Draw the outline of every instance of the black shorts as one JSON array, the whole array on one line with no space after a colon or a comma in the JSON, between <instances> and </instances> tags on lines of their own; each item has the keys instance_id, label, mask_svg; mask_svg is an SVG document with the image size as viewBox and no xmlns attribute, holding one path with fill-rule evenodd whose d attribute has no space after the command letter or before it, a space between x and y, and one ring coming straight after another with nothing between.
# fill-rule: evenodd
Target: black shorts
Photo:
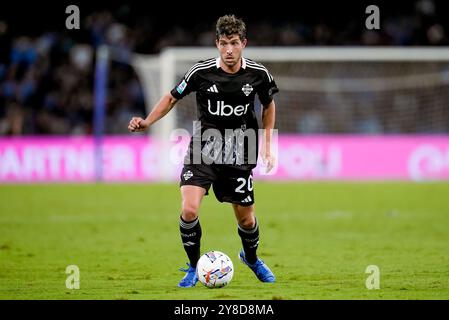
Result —
<instances>
[{"instance_id":1,"label":"black shorts","mask_svg":"<svg viewBox=\"0 0 449 320\"><path fill-rule=\"evenodd\" d=\"M252 170L242 170L227 166L198 164L191 164L187 165L184 165L180 177L180 186L187 185L192 185L202 187L206 190L206 196L212 184L213 190L218 201L223 202L227 202L244 206L248 206L254 204L253 180L252 175Z\"/></svg>"}]
</instances>

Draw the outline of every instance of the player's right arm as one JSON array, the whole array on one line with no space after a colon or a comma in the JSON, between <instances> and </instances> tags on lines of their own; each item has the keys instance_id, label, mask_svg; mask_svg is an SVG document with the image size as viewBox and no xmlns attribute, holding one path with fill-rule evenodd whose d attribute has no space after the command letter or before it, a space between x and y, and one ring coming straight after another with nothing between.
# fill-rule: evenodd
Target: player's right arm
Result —
<instances>
[{"instance_id":1,"label":"player's right arm","mask_svg":"<svg viewBox=\"0 0 449 320\"><path fill-rule=\"evenodd\" d=\"M191 92L196 91L195 77L194 74L197 70L201 69L198 63L191 68L171 91L162 97L147 117L144 120L140 117L133 117L130 122L128 126L129 131L134 132L142 131L146 130L154 123L163 117L173 108L177 101L181 99L187 95Z\"/></svg>"},{"instance_id":2,"label":"player's right arm","mask_svg":"<svg viewBox=\"0 0 449 320\"><path fill-rule=\"evenodd\" d=\"M138 132L146 130L154 123L166 115L175 105L178 99L174 98L171 93L168 93L162 97L152 110L148 116L144 119L140 117L133 117L130 122L127 129L131 132Z\"/></svg>"}]
</instances>

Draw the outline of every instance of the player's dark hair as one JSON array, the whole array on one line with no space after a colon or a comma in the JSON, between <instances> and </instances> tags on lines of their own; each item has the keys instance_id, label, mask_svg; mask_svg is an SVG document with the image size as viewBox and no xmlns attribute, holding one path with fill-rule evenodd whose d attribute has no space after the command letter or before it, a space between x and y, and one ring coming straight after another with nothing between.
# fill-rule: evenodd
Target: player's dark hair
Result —
<instances>
[{"instance_id":1,"label":"player's dark hair","mask_svg":"<svg viewBox=\"0 0 449 320\"><path fill-rule=\"evenodd\" d=\"M223 35L228 37L237 33L242 41L246 38L246 26L242 19L238 18L233 15L224 15L217 20L216 27L216 37L217 41Z\"/></svg>"}]
</instances>

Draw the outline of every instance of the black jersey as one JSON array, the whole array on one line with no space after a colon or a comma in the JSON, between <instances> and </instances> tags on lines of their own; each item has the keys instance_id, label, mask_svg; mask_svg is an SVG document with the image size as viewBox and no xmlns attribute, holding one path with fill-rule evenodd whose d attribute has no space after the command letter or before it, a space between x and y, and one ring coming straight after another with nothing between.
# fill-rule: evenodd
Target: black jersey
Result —
<instances>
[{"instance_id":1,"label":"black jersey","mask_svg":"<svg viewBox=\"0 0 449 320\"><path fill-rule=\"evenodd\" d=\"M243 132L251 130L257 134L258 124L254 104L256 93L262 105L267 105L272 101L273 95L279 91L273 77L264 66L254 61L242 57L242 62L240 70L233 74L228 73L220 68L220 58L214 58L199 62L191 67L181 80L171 92L176 99L180 99L192 92L196 92L197 114L200 127L195 128L194 135L191 142L188 155L192 156L194 152L192 146L195 136L200 136L198 130L203 134L206 129L217 129L225 138L225 131L236 130ZM234 163L227 161L226 164L236 166L244 166L241 168L255 167L254 163L248 165L248 148L255 148L257 153L257 142L245 147L244 161L240 160L236 154L231 155ZM203 156L205 147L211 149L211 141L202 141L201 145ZM223 157L221 163L226 163Z\"/></svg>"}]
</instances>

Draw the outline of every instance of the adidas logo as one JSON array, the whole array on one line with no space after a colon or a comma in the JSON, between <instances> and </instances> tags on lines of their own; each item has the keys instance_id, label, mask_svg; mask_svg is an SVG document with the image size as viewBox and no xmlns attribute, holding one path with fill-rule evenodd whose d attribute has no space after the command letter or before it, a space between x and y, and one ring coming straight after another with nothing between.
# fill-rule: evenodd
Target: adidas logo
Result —
<instances>
[{"instance_id":1,"label":"adidas logo","mask_svg":"<svg viewBox=\"0 0 449 320\"><path fill-rule=\"evenodd\" d=\"M240 201L243 203L247 203L252 201L252 200L251 196L246 197L244 200Z\"/></svg>"},{"instance_id":2,"label":"adidas logo","mask_svg":"<svg viewBox=\"0 0 449 320\"><path fill-rule=\"evenodd\" d=\"M218 92L218 90L215 84L208 89L206 90L209 92L219 93Z\"/></svg>"}]
</instances>

